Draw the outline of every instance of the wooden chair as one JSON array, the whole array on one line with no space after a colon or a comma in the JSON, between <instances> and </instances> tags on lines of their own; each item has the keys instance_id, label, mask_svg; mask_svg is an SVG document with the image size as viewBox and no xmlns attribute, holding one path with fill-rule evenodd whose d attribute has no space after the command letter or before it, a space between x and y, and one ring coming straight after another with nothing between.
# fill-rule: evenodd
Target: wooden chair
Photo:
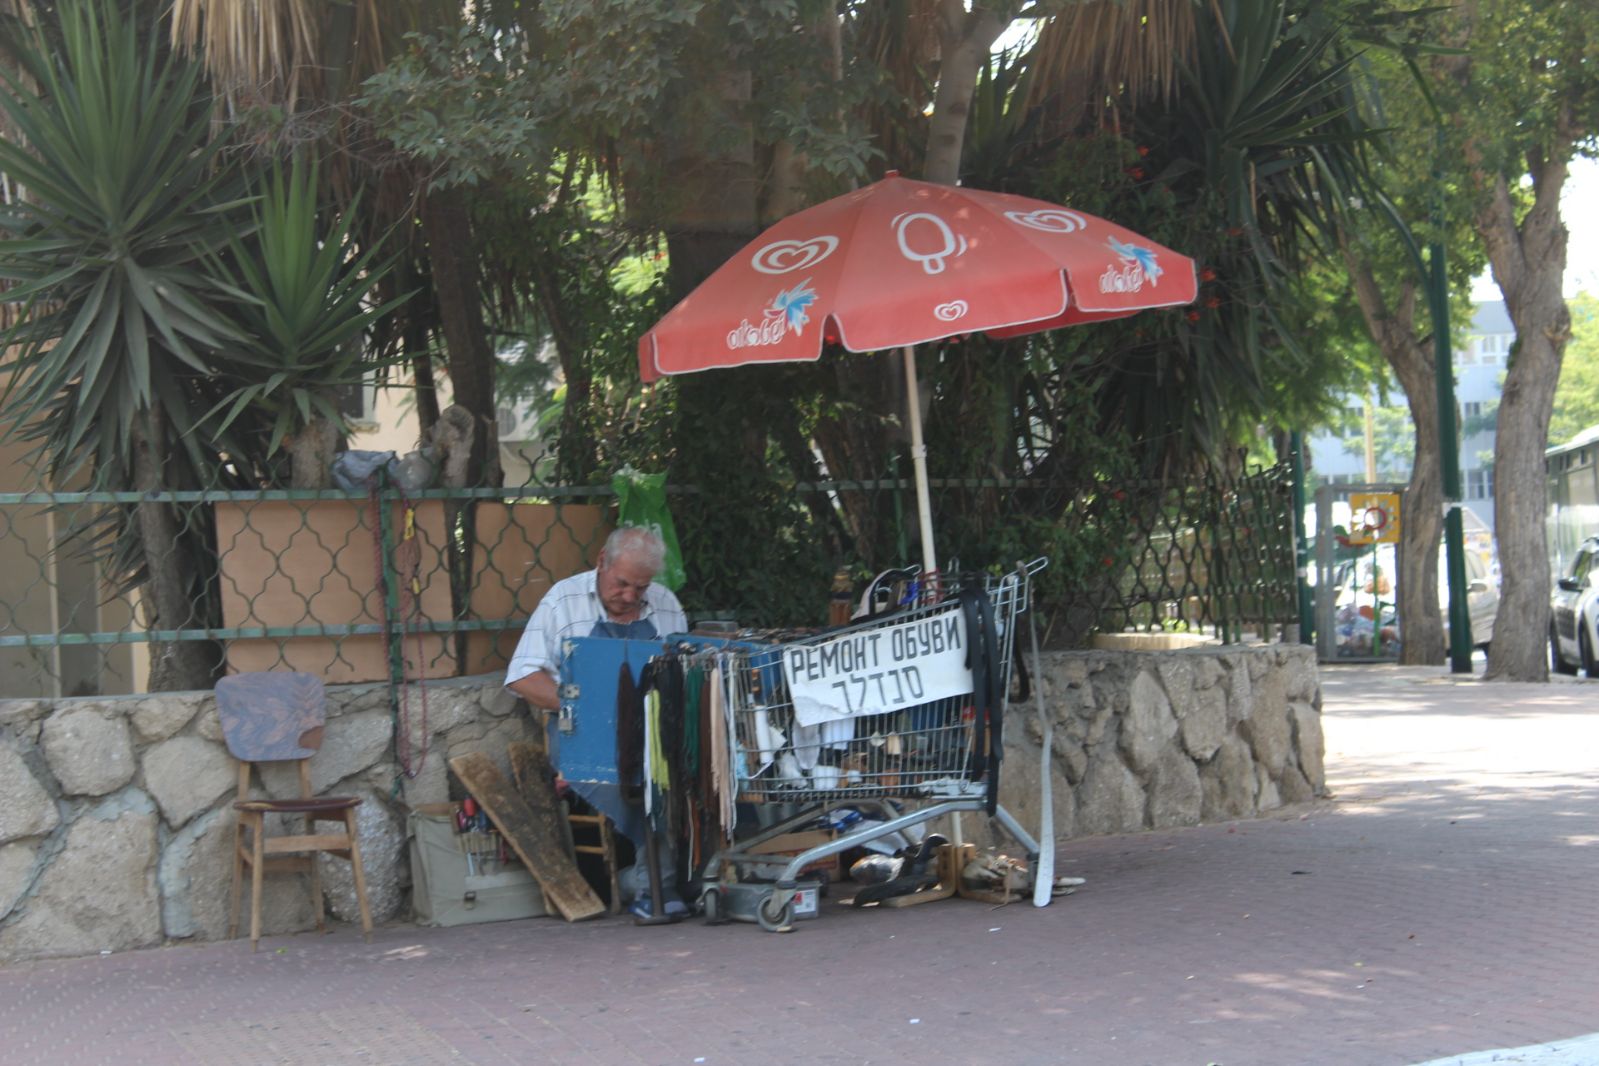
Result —
<instances>
[{"instance_id":1,"label":"wooden chair","mask_svg":"<svg viewBox=\"0 0 1599 1066\"><path fill-rule=\"evenodd\" d=\"M355 819L360 797L312 797L309 760L322 745L326 706L324 686L319 678L303 673L273 672L224 676L215 686L220 722L229 751L239 762L234 848L230 939L238 934L244 867L249 866L251 881L251 944L257 950L261 932L261 898L264 872L286 870L308 872L318 931L325 931L322 893L316 854L326 852L350 861L364 937L370 943L371 923ZM298 769L299 797L290 799L251 798L252 769L257 763L295 761ZM304 816L304 832L299 834L268 835L267 815ZM341 823L337 831L318 831L318 823Z\"/></svg>"},{"instance_id":2,"label":"wooden chair","mask_svg":"<svg viewBox=\"0 0 1599 1066\"><path fill-rule=\"evenodd\" d=\"M573 814L569 803L563 802L561 807L567 826L567 845L574 862L579 854L587 854L599 857L604 866L609 885L609 912L613 915L621 913L621 899L615 842L610 820L604 813ZM580 843L576 838L578 831L584 832L586 838Z\"/></svg>"}]
</instances>

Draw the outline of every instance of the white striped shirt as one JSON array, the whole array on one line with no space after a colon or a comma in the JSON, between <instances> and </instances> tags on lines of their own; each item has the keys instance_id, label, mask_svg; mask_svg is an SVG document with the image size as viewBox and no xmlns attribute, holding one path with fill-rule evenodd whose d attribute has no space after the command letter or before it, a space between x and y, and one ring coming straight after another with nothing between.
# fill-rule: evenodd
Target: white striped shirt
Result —
<instances>
[{"instance_id":1,"label":"white striped shirt","mask_svg":"<svg viewBox=\"0 0 1599 1066\"><path fill-rule=\"evenodd\" d=\"M558 680L563 641L570 638L591 636L597 623L609 618L597 592L597 570L590 570L559 581L542 598L529 621L508 666L505 684L510 684L542 669ZM657 637L687 632L686 616L674 594L659 583L651 583L644 594L640 620L651 622Z\"/></svg>"}]
</instances>

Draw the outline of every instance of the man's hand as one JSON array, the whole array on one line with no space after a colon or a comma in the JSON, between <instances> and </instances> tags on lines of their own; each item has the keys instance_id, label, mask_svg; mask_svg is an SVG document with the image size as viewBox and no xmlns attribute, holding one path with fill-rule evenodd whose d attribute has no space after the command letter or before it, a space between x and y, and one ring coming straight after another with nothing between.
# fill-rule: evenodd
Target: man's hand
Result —
<instances>
[{"instance_id":1,"label":"man's hand","mask_svg":"<svg viewBox=\"0 0 1599 1066\"><path fill-rule=\"evenodd\" d=\"M558 711L560 703L555 680L550 674L542 670L538 670L507 685L509 689L535 707L550 711Z\"/></svg>"}]
</instances>

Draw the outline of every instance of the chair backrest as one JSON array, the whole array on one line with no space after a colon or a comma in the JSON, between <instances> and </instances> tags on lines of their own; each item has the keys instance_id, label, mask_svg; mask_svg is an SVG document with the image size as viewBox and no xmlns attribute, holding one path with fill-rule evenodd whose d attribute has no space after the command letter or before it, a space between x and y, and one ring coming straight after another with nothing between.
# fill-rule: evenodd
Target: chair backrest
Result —
<instances>
[{"instance_id":1,"label":"chair backrest","mask_svg":"<svg viewBox=\"0 0 1599 1066\"><path fill-rule=\"evenodd\" d=\"M325 688L320 678L304 673L275 671L229 675L216 682L215 690L220 720L227 747L234 757L244 762L257 762L308 759L322 744L326 707Z\"/></svg>"}]
</instances>

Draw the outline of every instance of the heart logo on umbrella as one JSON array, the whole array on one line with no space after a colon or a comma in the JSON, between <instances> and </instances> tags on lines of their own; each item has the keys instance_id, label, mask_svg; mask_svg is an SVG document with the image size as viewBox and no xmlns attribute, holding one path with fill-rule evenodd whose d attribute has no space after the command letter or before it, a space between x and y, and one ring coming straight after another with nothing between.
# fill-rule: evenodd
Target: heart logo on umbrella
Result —
<instances>
[{"instance_id":1,"label":"heart logo on umbrella","mask_svg":"<svg viewBox=\"0 0 1599 1066\"><path fill-rule=\"evenodd\" d=\"M806 240L782 240L770 243L755 251L751 258L751 266L759 272L770 275L783 274L806 268L826 258L838 248L839 238L829 235L823 235Z\"/></svg>"},{"instance_id":2,"label":"heart logo on umbrella","mask_svg":"<svg viewBox=\"0 0 1599 1066\"><path fill-rule=\"evenodd\" d=\"M943 321L954 321L964 316L969 311L969 306L965 300L957 300L938 305L934 309L935 317Z\"/></svg>"},{"instance_id":3,"label":"heart logo on umbrella","mask_svg":"<svg viewBox=\"0 0 1599 1066\"><path fill-rule=\"evenodd\" d=\"M1063 234L1074 232L1087 226L1087 220L1081 215L1072 211L1060 209L1036 209L1029 212L1009 211L1005 212L1005 217L1016 224L1043 232Z\"/></svg>"}]
</instances>

